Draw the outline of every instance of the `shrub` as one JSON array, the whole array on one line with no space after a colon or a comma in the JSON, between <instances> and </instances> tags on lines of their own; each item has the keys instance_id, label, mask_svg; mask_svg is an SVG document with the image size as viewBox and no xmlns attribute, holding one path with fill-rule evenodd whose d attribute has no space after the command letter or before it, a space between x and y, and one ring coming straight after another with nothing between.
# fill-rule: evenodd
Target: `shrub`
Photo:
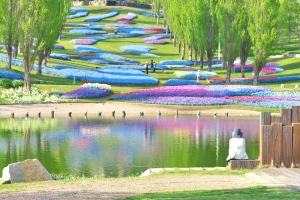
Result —
<instances>
[{"instance_id":1,"label":"shrub","mask_svg":"<svg viewBox=\"0 0 300 200\"><path fill-rule=\"evenodd\" d=\"M12 80L8 79L0 79L0 86L1 86L5 88L12 88L13 87Z\"/></svg>"},{"instance_id":2,"label":"shrub","mask_svg":"<svg viewBox=\"0 0 300 200\"><path fill-rule=\"evenodd\" d=\"M24 81L22 80L13 80L12 83L12 87L15 88L24 86Z\"/></svg>"}]
</instances>

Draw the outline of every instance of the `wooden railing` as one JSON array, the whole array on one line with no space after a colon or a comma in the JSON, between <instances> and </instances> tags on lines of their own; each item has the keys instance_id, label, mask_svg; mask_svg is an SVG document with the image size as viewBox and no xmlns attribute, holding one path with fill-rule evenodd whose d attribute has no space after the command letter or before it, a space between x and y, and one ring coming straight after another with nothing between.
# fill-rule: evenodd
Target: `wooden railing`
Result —
<instances>
[{"instance_id":1,"label":"wooden railing","mask_svg":"<svg viewBox=\"0 0 300 200\"><path fill-rule=\"evenodd\" d=\"M262 112L260 120L260 164L264 167L300 167L300 106L292 106L292 109L281 109L280 115L273 115L269 112Z\"/></svg>"}]
</instances>

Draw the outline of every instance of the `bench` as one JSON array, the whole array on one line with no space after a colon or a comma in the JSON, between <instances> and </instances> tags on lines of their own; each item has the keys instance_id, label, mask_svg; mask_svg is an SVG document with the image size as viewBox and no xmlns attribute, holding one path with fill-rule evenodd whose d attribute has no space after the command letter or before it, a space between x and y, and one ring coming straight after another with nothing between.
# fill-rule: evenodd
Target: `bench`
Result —
<instances>
[{"instance_id":1,"label":"bench","mask_svg":"<svg viewBox=\"0 0 300 200\"><path fill-rule=\"evenodd\" d=\"M227 167L229 168L227 169L253 169L257 167L260 164L260 160L254 159L244 159L246 160L240 159L242 160L230 160L230 162L229 162Z\"/></svg>"}]
</instances>

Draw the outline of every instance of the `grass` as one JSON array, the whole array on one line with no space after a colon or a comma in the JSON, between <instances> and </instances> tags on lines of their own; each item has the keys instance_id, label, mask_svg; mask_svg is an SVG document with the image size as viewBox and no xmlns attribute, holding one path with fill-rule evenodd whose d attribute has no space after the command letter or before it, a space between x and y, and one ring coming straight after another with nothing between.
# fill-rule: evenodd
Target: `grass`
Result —
<instances>
[{"instance_id":1,"label":"grass","mask_svg":"<svg viewBox=\"0 0 300 200\"><path fill-rule=\"evenodd\" d=\"M277 188L273 188L262 186L258 186L254 187L237 189L213 190L188 191L178 192L155 193L135 196L131 197L125 198L126 200L137 199L194 199L224 199L256 199L254 200L261 199L299 199L300 191L296 192L283 190Z\"/></svg>"}]
</instances>

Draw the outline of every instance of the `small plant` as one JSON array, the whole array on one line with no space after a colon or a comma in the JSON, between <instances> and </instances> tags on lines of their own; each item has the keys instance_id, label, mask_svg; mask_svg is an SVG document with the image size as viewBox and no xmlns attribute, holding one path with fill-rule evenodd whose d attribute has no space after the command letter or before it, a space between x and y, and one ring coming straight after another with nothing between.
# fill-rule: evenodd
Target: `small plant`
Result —
<instances>
[{"instance_id":1,"label":"small plant","mask_svg":"<svg viewBox=\"0 0 300 200\"><path fill-rule=\"evenodd\" d=\"M12 80L8 79L0 79L0 86L1 86L7 89L10 88L12 88L13 87Z\"/></svg>"},{"instance_id":2,"label":"small plant","mask_svg":"<svg viewBox=\"0 0 300 200\"><path fill-rule=\"evenodd\" d=\"M12 83L12 87L15 88L21 87L24 86L24 81L22 80L13 80Z\"/></svg>"}]
</instances>

